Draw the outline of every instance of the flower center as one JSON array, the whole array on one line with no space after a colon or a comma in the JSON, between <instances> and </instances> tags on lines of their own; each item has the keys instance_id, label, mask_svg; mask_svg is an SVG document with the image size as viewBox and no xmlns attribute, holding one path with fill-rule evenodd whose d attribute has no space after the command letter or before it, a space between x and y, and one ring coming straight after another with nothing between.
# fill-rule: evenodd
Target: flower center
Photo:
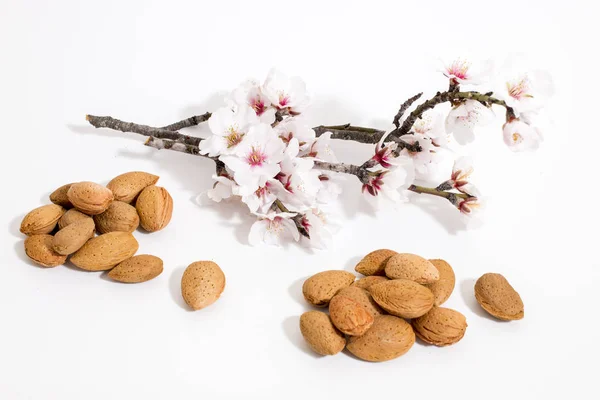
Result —
<instances>
[{"instance_id":1,"label":"flower center","mask_svg":"<svg viewBox=\"0 0 600 400\"><path fill-rule=\"evenodd\" d=\"M236 127L231 126L233 127L229 127L228 131L229 133L225 138L227 145L228 149L240 143L242 139L243 135L236 130Z\"/></svg>"},{"instance_id":2,"label":"flower center","mask_svg":"<svg viewBox=\"0 0 600 400\"><path fill-rule=\"evenodd\" d=\"M279 104L281 107L285 107L289 104L290 100L289 96L286 93L282 92L279 95Z\"/></svg>"},{"instance_id":3,"label":"flower center","mask_svg":"<svg viewBox=\"0 0 600 400\"><path fill-rule=\"evenodd\" d=\"M517 100L521 100L524 97L530 97L528 98L534 97L529 93L530 89L530 82L527 76L515 81L510 81L506 83L507 89L510 96Z\"/></svg>"},{"instance_id":4,"label":"flower center","mask_svg":"<svg viewBox=\"0 0 600 400\"><path fill-rule=\"evenodd\" d=\"M522 142L523 138L522 135L516 132L512 134L512 139L514 144L516 144Z\"/></svg>"},{"instance_id":5,"label":"flower center","mask_svg":"<svg viewBox=\"0 0 600 400\"><path fill-rule=\"evenodd\" d=\"M251 98L250 105L254 110L258 116L262 115L266 110L266 108L263 100L259 97Z\"/></svg>"},{"instance_id":6,"label":"flower center","mask_svg":"<svg viewBox=\"0 0 600 400\"><path fill-rule=\"evenodd\" d=\"M269 232L277 236L278 236L283 233L284 229L284 227L281 221L284 220L280 217L275 217L274 219L269 222L267 229Z\"/></svg>"},{"instance_id":7,"label":"flower center","mask_svg":"<svg viewBox=\"0 0 600 400\"><path fill-rule=\"evenodd\" d=\"M258 149L253 146L250 153L248 155L246 160L249 165L250 163L250 166L261 166L265 161L267 157L261 150L262 149Z\"/></svg>"},{"instance_id":8,"label":"flower center","mask_svg":"<svg viewBox=\"0 0 600 400\"><path fill-rule=\"evenodd\" d=\"M456 59L447 69L448 74L460 79L466 79L468 71L470 67L470 63L465 60L461 59Z\"/></svg>"}]
</instances>

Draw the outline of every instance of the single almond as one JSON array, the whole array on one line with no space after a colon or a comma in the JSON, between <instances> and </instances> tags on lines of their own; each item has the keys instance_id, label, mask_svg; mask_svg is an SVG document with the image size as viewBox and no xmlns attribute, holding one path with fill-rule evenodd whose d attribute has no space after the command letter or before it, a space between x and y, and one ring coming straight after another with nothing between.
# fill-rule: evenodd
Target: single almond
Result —
<instances>
[{"instance_id":1,"label":"single almond","mask_svg":"<svg viewBox=\"0 0 600 400\"><path fill-rule=\"evenodd\" d=\"M82 219L73 223L58 231L54 236L52 244L52 247L55 252L62 255L69 255L76 252L78 250L93 236L95 228L94 221L90 218Z\"/></svg>"},{"instance_id":2,"label":"single almond","mask_svg":"<svg viewBox=\"0 0 600 400\"><path fill-rule=\"evenodd\" d=\"M100 214L94 216L97 231L101 234L115 231L132 232L136 230L139 225L139 217L136 208L127 203L119 201L113 201L109 206L107 210Z\"/></svg>"},{"instance_id":3,"label":"single almond","mask_svg":"<svg viewBox=\"0 0 600 400\"><path fill-rule=\"evenodd\" d=\"M360 336L352 336L348 339L347 348L352 354L361 359L367 361L376 362L387 361L401 356L410 350L415 341L415 334L410 324L400 318L389 315L382 315L375 318L374 322L370 329L364 334Z\"/></svg>"},{"instance_id":4,"label":"single almond","mask_svg":"<svg viewBox=\"0 0 600 400\"><path fill-rule=\"evenodd\" d=\"M307 311L300 318L300 329L304 338L311 348L317 353L321 355L334 355L342 351L346 344L346 340L344 336L333 324L329 316L325 313L318 311Z\"/></svg>"},{"instance_id":5,"label":"single almond","mask_svg":"<svg viewBox=\"0 0 600 400\"><path fill-rule=\"evenodd\" d=\"M439 272L439 280L430 284L425 285L432 291L435 299L433 303L437 306L441 305L449 298L453 291L455 286L455 275L453 269L446 261L439 259L431 259L430 261Z\"/></svg>"},{"instance_id":6,"label":"single almond","mask_svg":"<svg viewBox=\"0 0 600 400\"><path fill-rule=\"evenodd\" d=\"M396 252L391 250L385 249L380 249L372 252L368 254L357 264L355 268L356 272L360 273L367 276L376 275L385 275L385 267L387 262L393 255L397 254Z\"/></svg>"},{"instance_id":7,"label":"single almond","mask_svg":"<svg viewBox=\"0 0 600 400\"><path fill-rule=\"evenodd\" d=\"M68 256L61 255L55 252L52 247L52 243L53 239L52 235L46 234L40 234L38 235L34 235L27 237L24 244L26 255L36 263L44 267L55 267L64 264Z\"/></svg>"},{"instance_id":8,"label":"single almond","mask_svg":"<svg viewBox=\"0 0 600 400\"><path fill-rule=\"evenodd\" d=\"M22 220L20 228L21 233L28 235L48 234L53 231L62 215L65 213L65 209L59 205L53 204L49 204L37 208L29 212Z\"/></svg>"},{"instance_id":9,"label":"single almond","mask_svg":"<svg viewBox=\"0 0 600 400\"><path fill-rule=\"evenodd\" d=\"M454 344L461 340L466 332L467 324L465 316L459 312L449 308L433 307L429 312L422 316L413 320L412 323L416 336L425 342L431 344L438 346L445 346Z\"/></svg>"},{"instance_id":10,"label":"single almond","mask_svg":"<svg viewBox=\"0 0 600 400\"><path fill-rule=\"evenodd\" d=\"M432 283L439 280L439 272L431 262L417 255L406 253L400 253L391 257L386 264L385 271L386 276L391 279L405 279L414 281L421 284L425 284Z\"/></svg>"},{"instance_id":11,"label":"single almond","mask_svg":"<svg viewBox=\"0 0 600 400\"><path fill-rule=\"evenodd\" d=\"M112 279L120 282L129 283L138 283L150 280L161 274L163 270L163 261L158 257L151 255L137 255L120 263L114 268L108 272L108 276Z\"/></svg>"},{"instance_id":12,"label":"single almond","mask_svg":"<svg viewBox=\"0 0 600 400\"><path fill-rule=\"evenodd\" d=\"M509 283L503 275L495 273L486 273L478 279L475 285L475 295L476 299L483 309L496 318L503 320L518 320L524 318L524 306L521 297Z\"/></svg>"},{"instance_id":13,"label":"single almond","mask_svg":"<svg viewBox=\"0 0 600 400\"><path fill-rule=\"evenodd\" d=\"M72 184L67 193L68 199L75 208L84 213L90 215L96 215L105 211L113 200L114 198L113 194L110 190L103 186L93 182L81 182Z\"/></svg>"},{"instance_id":14,"label":"single almond","mask_svg":"<svg viewBox=\"0 0 600 400\"><path fill-rule=\"evenodd\" d=\"M194 310L198 310L206 307L217 301L225 288L226 280L224 273L218 265L211 261L200 261L190 264L186 269L182 277L181 284L182 295L186 303Z\"/></svg>"},{"instance_id":15,"label":"single almond","mask_svg":"<svg viewBox=\"0 0 600 400\"><path fill-rule=\"evenodd\" d=\"M390 279L384 276L372 275L374 276L366 276L359 279L355 281L352 285L363 289L367 289L371 286L378 283L389 280Z\"/></svg>"},{"instance_id":16,"label":"single almond","mask_svg":"<svg viewBox=\"0 0 600 400\"><path fill-rule=\"evenodd\" d=\"M351 285L350 287L343 288L338 292L336 296L345 296L355 301L361 305L366 311L374 317L380 315L384 314L384 310L374 301L370 293L366 290L362 288L355 286Z\"/></svg>"},{"instance_id":17,"label":"single almond","mask_svg":"<svg viewBox=\"0 0 600 400\"><path fill-rule=\"evenodd\" d=\"M58 225L59 229L63 229L67 226L77 221L84 219L88 219L92 220L92 217L79 211L75 209L68 209L62 216L58 221Z\"/></svg>"},{"instance_id":18,"label":"single almond","mask_svg":"<svg viewBox=\"0 0 600 400\"><path fill-rule=\"evenodd\" d=\"M158 176L144 172L138 171L133 171L122 174L112 179L107 185L107 186L113 193L116 200L131 204L141 192L145 188L152 185L155 185L159 178Z\"/></svg>"},{"instance_id":19,"label":"single almond","mask_svg":"<svg viewBox=\"0 0 600 400\"><path fill-rule=\"evenodd\" d=\"M131 233L125 232L110 232L91 239L84 244L83 247L73 254L70 259L73 264L82 269L90 271L99 271L111 269L116 265L125 260L132 257L138 249L139 245L137 241Z\"/></svg>"},{"instance_id":20,"label":"single almond","mask_svg":"<svg viewBox=\"0 0 600 400\"><path fill-rule=\"evenodd\" d=\"M369 329L373 323L374 319L373 315L366 311L361 304L351 298L338 294L330 300L329 308L330 316L333 323L340 331L348 335L357 336L364 334Z\"/></svg>"},{"instance_id":21,"label":"single almond","mask_svg":"<svg viewBox=\"0 0 600 400\"><path fill-rule=\"evenodd\" d=\"M302 288L303 294L306 300L311 304L318 307L322 307L326 306L337 292L342 288L350 286L355 281L355 276L350 272L339 270L330 270L318 273L312 276L305 281Z\"/></svg>"},{"instance_id":22,"label":"single almond","mask_svg":"<svg viewBox=\"0 0 600 400\"><path fill-rule=\"evenodd\" d=\"M69 208L73 207L71 203L68 198L67 193L69 189L72 184L70 183L60 187L50 194L49 198L52 203L59 205L65 208Z\"/></svg>"},{"instance_id":23,"label":"single almond","mask_svg":"<svg viewBox=\"0 0 600 400\"><path fill-rule=\"evenodd\" d=\"M434 306L434 297L431 291L427 288L413 281L402 279L397 279L384 282L372 286L368 289L373 298L384 310L393 315L408 319L420 317L429 311Z\"/></svg>"},{"instance_id":24,"label":"single almond","mask_svg":"<svg viewBox=\"0 0 600 400\"><path fill-rule=\"evenodd\" d=\"M153 185L143 189L136 201L136 207L140 220L140 224L146 231L153 232L163 229L171 221L173 206L173 201L170 195L166 189Z\"/></svg>"}]
</instances>

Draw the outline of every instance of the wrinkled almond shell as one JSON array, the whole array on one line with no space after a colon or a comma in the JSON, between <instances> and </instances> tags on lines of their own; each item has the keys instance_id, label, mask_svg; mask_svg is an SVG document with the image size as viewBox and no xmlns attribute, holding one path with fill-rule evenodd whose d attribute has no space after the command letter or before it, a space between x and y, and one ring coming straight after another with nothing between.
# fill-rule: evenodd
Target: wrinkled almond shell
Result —
<instances>
[{"instance_id":1,"label":"wrinkled almond shell","mask_svg":"<svg viewBox=\"0 0 600 400\"><path fill-rule=\"evenodd\" d=\"M374 362L388 361L401 356L410 350L415 341L415 335L411 326L404 319L389 315L383 315L375 318L373 325L366 333L361 336L352 336L348 338L347 348L351 353L362 360Z\"/></svg>"},{"instance_id":2,"label":"wrinkled almond shell","mask_svg":"<svg viewBox=\"0 0 600 400\"><path fill-rule=\"evenodd\" d=\"M118 264L116 267L109 271L108 276L114 280L125 283L138 283L150 280L161 274L163 270L163 261L158 257L150 255L137 255Z\"/></svg>"},{"instance_id":3,"label":"wrinkled almond shell","mask_svg":"<svg viewBox=\"0 0 600 400\"><path fill-rule=\"evenodd\" d=\"M457 311L448 308L434 307L429 312L422 316L413 320L412 323L415 333L424 342L438 346L445 346L454 344L461 340L465 335L467 324L465 316Z\"/></svg>"},{"instance_id":4,"label":"wrinkled almond shell","mask_svg":"<svg viewBox=\"0 0 600 400\"><path fill-rule=\"evenodd\" d=\"M343 350L346 344L346 340L344 336L333 324L329 316L325 313L318 311L307 311L300 318L300 329L304 338L311 348L317 353L321 355L335 355Z\"/></svg>"},{"instance_id":5,"label":"wrinkled almond shell","mask_svg":"<svg viewBox=\"0 0 600 400\"><path fill-rule=\"evenodd\" d=\"M194 310L198 310L206 307L217 301L225 288L226 280L224 273L218 265L211 261L200 261L190 264L186 269L182 277L181 284L182 295L186 303Z\"/></svg>"},{"instance_id":6,"label":"wrinkled almond shell","mask_svg":"<svg viewBox=\"0 0 600 400\"><path fill-rule=\"evenodd\" d=\"M520 296L509 283L503 275L494 273L487 273L478 279L475 285L475 296L478 302L488 313L497 318L503 320L518 320L524 318L524 306Z\"/></svg>"},{"instance_id":7,"label":"wrinkled almond shell","mask_svg":"<svg viewBox=\"0 0 600 400\"><path fill-rule=\"evenodd\" d=\"M357 264L355 268L356 272L360 273L367 276L376 275L385 275L385 267L387 262L393 255L397 254L396 252L388 249L380 249L372 252L368 254Z\"/></svg>"},{"instance_id":8,"label":"wrinkled almond shell","mask_svg":"<svg viewBox=\"0 0 600 400\"><path fill-rule=\"evenodd\" d=\"M37 208L29 212L23 219L20 228L21 233L28 235L48 234L54 230L59 220L65 212L64 208L55 204L49 204Z\"/></svg>"},{"instance_id":9,"label":"wrinkled almond shell","mask_svg":"<svg viewBox=\"0 0 600 400\"><path fill-rule=\"evenodd\" d=\"M116 265L125 260L132 257L138 249L139 246L137 241L131 233L125 232L111 232L91 239L84 244L84 246L71 256L71 262L79 268L90 271L99 271L111 269Z\"/></svg>"},{"instance_id":10,"label":"wrinkled almond shell","mask_svg":"<svg viewBox=\"0 0 600 400\"><path fill-rule=\"evenodd\" d=\"M55 252L52 248L52 243L53 239L52 235L44 234L34 235L27 237L24 244L26 253L28 257L38 264L44 267L55 267L63 264L66 262L67 256L61 255Z\"/></svg>"},{"instance_id":11,"label":"wrinkled almond shell","mask_svg":"<svg viewBox=\"0 0 600 400\"><path fill-rule=\"evenodd\" d=\"M355 276L350 272L339 270L331 270L318 273L312 276L305 281L302 288L303 294L306 301L315 306L320 307L326 306L337 292L342 288L350 286L355 281Z\"/></svg>"}]
</instances>

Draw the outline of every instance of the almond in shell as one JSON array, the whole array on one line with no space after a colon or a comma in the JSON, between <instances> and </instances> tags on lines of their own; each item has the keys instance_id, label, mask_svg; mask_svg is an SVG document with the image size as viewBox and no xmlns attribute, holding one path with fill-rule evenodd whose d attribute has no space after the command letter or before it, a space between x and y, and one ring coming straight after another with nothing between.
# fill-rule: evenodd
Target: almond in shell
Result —
<instances>
[{"instance_id":1,"label":"almond in shell","mask_svg":"<svg viewBox=\"0 0 600 400\"><path fill-rule=\"evenodd\" d=\"M37 208L29 212L23 219L20 226L21 233L28 235L48 234L54 230L59 220L65 212L64 208L55 204L49 204Z\"/></svg>"},{"instance_id":2,"label":"almond in shell","mask_svg":"<svg viewBox=\"0 0 600 400\"><path fill-rule=\"evenodd\" d=\"M397 279L384 282L372 286L368 289L373 298L384 310L393 315L408 319L420 317L429 311L434 306L434 297L431 291L427 288L411 280Z\"/></svg>"},{"instance_id":3,"label":"almond in shell","mask_svg":"<svg viewBox=\"0 0 600 400\"><path fill-rule=\"evenodd\" d=\"M63 229L67 226L77 221L84 219L88 219L92 220L92 217L79 211L75 209L68 209L58 221L58 225L59 229Z\"/></svg>"},{"instance_id":4,"label":"almond in shell","mask_svg":"<svg viewBox=\"0 0 600 400\"><path fill-rule=\"evenodd\" d=\"M380 249L372 252L368 254L356 265L355 269L357 272L367 276L376 275L385 275L385 267L387 262L393 255L397 254L396 252L391 250L385 249Z\"/></svg>"},{"instance_id":5,"label":"almond in shell","mask_svg":"<svg viewBox=\"0 0 600 400\"><path fill-rule=\"evenodd\" d=\"M71 183L62 186L55 190L54 192L50 194L49 198L52 203L59 205L65 208L71 208L72 205L68 198L67 193L69 189L72 184Z\"/></svg>"},{"instance_id":6,"label":"almond in shell","mask_svg":"<svg viewBox=\"0 0 600 400\"><path fill-rule=\"evenodd\" d=\"M182 295L186 303L194 310L198 310L206 307L214 303L220 296L224 290L226 282L225 275L219 266L215 263L211 261L199 261L189 265L184 272L181 282L181 287Z\"/></svg>"},{"instance_id":7,"label":"almond in shell","mask_svg":"<svg viewBox=\"0 0 600 400\"><path fill-rule=\"evenodd\" d=\"M93 220L90 218L82 219L75 222L58 231L54 236L52 244L52 247L56 253L63 255L70 255L78 250L93 236L95 227Z\"/></svg>"},{"instance_id":8,"label":"almond in shell","mask_svg":"<svg viewBox=\"0 0 600 400\"><path fill-rule=\"evenodd\" d=\"M97 231L101 234L115 231L132 232L136 230L139 225L139 217L136 208L127 203L119 201L113 201L109 206L107 210L100 214L94 216Z\"/></svg>"},{"instance_id":9,"label":"almond in shell","mask_svg":"<svg viewBox=\"0 0 600 400\"><path fill-rule=\"evenodd\" d=\"M136 207L140 220L140 224L146 231L153 232L160 230L167 226L171 219L173 207L173 201L167 190L161 187L152 185L143 189L136 201Z\"/></svg>"},{"instance_id":10,"label":"almond in shell","mask_svg":"<svg viewBox=\"0 0 600 400\"><path fill-rule=\"evenodd\" d=\"M44 267L55 267L64 264L68 256L61 255L55 252L52 247L53 238L52 235L47 234L31 235L26 239L24 244L26 253L28 257L38 264Z\"/></svg>"},{"instance_id":11,"label":"almond in shell","mask_svg":"<svg viewBox=\"0 0 600 400\"><path fill-rule=\"evenodd\" d=\"M374 275L372 276L366 276L355 281L352 285L363 289L367 289L371 286L378 283L389 280L387 277L383 276Z\"/></svg>"},{"instance_id":12,"label":"almond in shell","mask_svg":"<svg viewBox=\"0 0 600 400\"><path fill-rule=\"evenodd\" d=\"M109 271L108 276L114 280L125 283L138 283L150 280L161 274L163 270L163 261L158 257L151 255L137 255L118 264L116 267Z\"/></svg>"},{"instance_id":13,"label":"almond in shell","mask_svg":"<svg viewBox=\"0 0 600 400\"><path fill-rule=\"evenodd\" d=\"M331 299L329 306L330 317L333 323L342 333L353 336L358 336L363 334L370 328L373 323L374 319L373 315L366 311L361 304L348 297L338 294Z\"/></svg>"},{"instance_id":14,"label":"almond in shell","mask_svg":"<svg viewBox=\"0 0 600 400\"><path fill-rule=\"evenodd\" d=\"M141 192L145 188L152 185L155 185L159 178L158 176L144 172L138 171L133 171L122 174L112 179L107 185L107 186L113 193L116 200L131 204Z\"/></svg>"},{"instance_id":15,"label":"almond in shell","mask_svg":"<svg viewBox=\"0 0 600 400\"><path fill-rule=\"evenodd\" d=\"M338 292L336 296L344 296L349 298L355 301L361 305L366 311L374 317L380 315L384 314L384 312L381 308L373 299L369 292L366 290L356 286L351 286L342 289Z\"/></svg>"},{"instance_id":16,"label":"almond in shell","mask_svg":"<svg viewBox=\"0 0 600 400\"><path fill-rule=\"evenodd\" d=\"M461 340L466 332L467 324L465 316L459 312L452 309L439 307L434 307L429 312L422 316L413 320L412 323L416 336L425 342L431 344L438 346L445 346L454 344Z\"/></svg>"},{"instance_id":17,"label":"almond in shell","mask_svg":"<svg viewBox=\"0 0 600 400\"><path fill-rule=\"evenodd\" d=\"M326 306L337 292L341 289L349 286L354 282L355 278L354 274L340 270L331 270L318 273L312 276L305 281L302 288L303 294L306 301L315 306L320 307Z\"/></svg>"},{"instance_id":18,"label":"almond in shell","mask_svg":"<svg viewBox=\"0 0 600 400\"><path fill-rule=\"evenodd\" d=\"M425 284L432 283L439 280L439 272L431 262L417 255L406 253L400 253L391 257L386 263L385 272L386 276L391 279L405 279L414 281L421 284Z\"/></svg>"},{"instance_id":19,"label":"almond in shell","mask_svg":"<svg viewBox=\"0 0 600 400\"><path fill-rule=\"evenodd\" d=\"M478 279L475 285L475 296L477 301L483 309L493 316L501 320L518 320L524 318L524 306L521 297L509 283L503 275L495 273L486 273Z\"/></svg>"},{"instance_id":20,"label":"almond in shell","mask_svg":"<svg viewBox=\"0 0 600 400\"><path fill-rule=\"evenodd\" d=\"M455 286L455 275L453 269L446 261L439 259L431 259L430 262L435 266L439 273L439 280L433 283L426 285L432 292L435 298L434 303L437 307L441 305L449 298L453 291Z\"/></svg>"},{"instance_id":21,"label":"almond in shell","mask_svg":"<svg viewBox=\"0 0 600 400\"><path fill-rule=\"evenodd\" d=\"M116 265L125 260L132 257L138 249L139 246L137 241L131 233L125 232L110 232L91 239L84 244L84 246L71 256L71 262L79 268L90 271L99 271L111 269Z\"/></svg>"},{"instance_id":22,"label":"almond in shell","mask_svg":"<svg viewBox=\"0 0 600 400\"><path fill-rule=\"evenodd\" d=\"M318 311L307 311L300 318L300 329L304 338L311 348L317 353L321 355L334 355L342 351L346 344L346 340L344 336L333 324L329 316L325 313Z\"/></svg>"},{"instance_id":23,"label":"almond in shell","mask_svg":"<svg viewBox=\"0 0 600 400\"><path fill-rule=\"evenodd\" d=\"M376 362L387 361L401 356L407 352L414 345L415 339L415 334L410 324L403 319L389 315L382 315L375 318L373 325L366 333L361 336L353 336L348 339L347 348L352 354L361 359L367 361Z\"/></svg>"},{"instance_id":24,"label":"almond in shell","mask_svg":"<svg viewBox=\"0 0 600 400\"><path fill-rule=\"evenodd\" d=\"M114 198L113 194L110 190L103 186L93 182L79 182L71 185L67 193L67 196L72 205L78 210L88 215L96 215L105 211L113 200Z\"/></svg>"}]
</instances>

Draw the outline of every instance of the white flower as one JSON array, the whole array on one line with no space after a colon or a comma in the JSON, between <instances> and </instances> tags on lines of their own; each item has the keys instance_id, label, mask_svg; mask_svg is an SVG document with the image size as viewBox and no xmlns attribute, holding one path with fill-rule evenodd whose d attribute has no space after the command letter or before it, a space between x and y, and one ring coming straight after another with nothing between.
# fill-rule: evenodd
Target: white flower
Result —
<instances>
[{"instance_id":1,"label":"white flower","mask_svg":"<svg viewBox=\"0 0 600 400\"><path fill-rule=\"evenodd\" d=\"M369 170L372 174L369 179L368 183L363 184L363 193L368 194L367 197L372 202L375 198L375 205L379 206L383 202L397 203L402 201L406 201L406 197L404 192L413 182L415 177L413 161L407 157L399 157L397 166L390 170L384 170L379 167L374 168Z\"/></svg>"},{"instance_id":2,"label":"white flower","mask_svg":"<svg viewBox=\"0 0 600 400\"><path fill-rule=\"evenodd\" d=\"M427 137L431 139L437 138L441 138L445 136L445 132L443 118L442 114L438 110L430 109L423 113L420 118L416 120L411 129L411 133L416 134L416 136L422 135Z\"/></svg>"},{"instance_id":3,"label":"white flower","mask_svg":"<svg viewBox=\"0 0 600 400\"><path fill-rule=\"evenodd\" d=\"M229 101L230 104L235 107L242 105L248 106L254 110L262 123L271 124L275 121L275 108L271 106L271 103L267 96L262 91L259 82L251 79L244 82L233 91L230 96Z\"/></svg>"},{"instance_id":4,"label":"white flower","mask_svg":"<svg viewBox=\"0 0 600 400\"><path fill-rule=\"evenodd\" d=\"M483 83L489 79L493 68L493 64L491 60L488 60L475 64L463 57L458 57L450 60L442 60L442 73L452 81L459 84L471 84L475 85Z\"/></svg>"},{"instance_id":5,"label":"white flower","mask_svg":"<svg viewBox=\"0 0 600 400\"><path fill-rule=\"evenodd\" d=\"M229 177L213 175L213 178L215 181L214 187L206 192L207 197L215 202L220 202L224 199L227 199L234 195L236 190L236 183Z\"/></svg>"},{"instance_id":6,"label":"white flower","mask_svg":"<svg viewBox=\"0 0 600 400\"><path fill-rule=\"evenodd\" d=\"M471 157L463 156L456 159L453 166L452 175L451 179L455 182L467 182L474 171L473 163Z\"/></svg>"},{"instance_id":7,"label":"white flower","mask_svg":"<svg viewBox=\"0 0 600 400\"><path fill-rule=\"evenodd\" d=\"M503 136L505 144L513 151L519 151L534 150L538 148L540 143L543 139L540 131L536 128L524 122L517 118L516 118L511 121L504 124L503 129Z\"/></svg>"},{"instance_id":8,"label":"white flower","mask_svg":"<svg viewBox=\"0 0 600 400\"><path fill-rule=\"evenodd\" d=\"M291 139L296 138L298 141L300 151L305 151L312 145L315 140L315 131L297 118L287 118L275 126L275 132L285 143L289 143Z\"/></svg>"},{"instance_id":9,"label":"white flower","mask_svg":"<svg viewBox=\"0 0 600 400\"><path fill-rule=\"evenodd\" d=\"M283 159L285 147L284 143L278 138L270 125L264 124L259 124L251 127L240 143L236 146L234 155L222 156L219 158L233 171L235 180L240 187L240 196L248 195L265 185L268 180L276 176L280 171L280 167L278 163Z\"/></svg>"},{"instance_id":10,"label":"white flower","mask_svg":"<svg viewBox=\"0 0 600 400\"><path fill-rule=\"evenodd\" d=\"M485 200L479 193L475 188L475 187L471 185L471 192L473 192L468 194L473 197L470 197L466 199L459 198L457 201L457 207L461 213L466 218L467 228L477 228L481 226L483 222L483 214L485 207ZM478 195L476 197L471 193L474 193Z\"/></svg>"},{"instance_id":11,"label":"white flower","mask_svg":"<svg viewBox=\"0 0 600 400\"><path fill-rule=\"evenodd\" d=\"M271 211L267 214L258 214L259 220L252 225L249 235L249 242L253 247L262 243L270 245L281 245L286 237L290 237L297 241L299 240L300 236L299 232L294 222L291 218L295 217L296 213L278 213Z\"/></svg>"},{"instance_id":12,"label":"white flower","mask_svg":"<svg viewBox=\"0 0 600 400\"><path fill-rule=\"evenodd\" d=\"M400 154L412 158L417 178L426 179L435 169L436 164L440 162L440 155L436 151L431 139L425 137L421 137L414 134L404 135L400 138L411 145L418 142L422 150L419 152L412 152L405 148L401 150Z\"/></svg>"},{"instance_id":13,"label":"white flower","mask_svg":"<svg viewBox=\"0 0 600 400\"><path fill-rule=\"evenodd\" d=\"M474 100L467 100L459 105L451 109L446 119L446 131L453 134L458 143L463 145L471 142L475 139L474 130L476 126L482 126L487 124L493 120L494 116L493 112L489 108Z\"/></svg>"},{"instance_id":14,"label":"white flower","mask_svg":"<svg viewBox=\"0 0 600 400\"><path fill-rule=\"evenodd\" d=\"M242 200L249 208L250 212L258 214L266 214L269 210L277 198L277 197L272 191L273 181L267 181L265 185L259 188L253 193L242 196Z\"/></svg>"},{"instance_id":15,"label":"white flower","mask_svg":"<svg viewBox=\"0 0 600 400\"><path fill-rule=\"evenodd\" d=\"M328 203L336 199L342 192L342 187L341 182L344 178L343 174L329 174L321 171L318 177L321 184L319 191L318 191L316 200L320 203Z\"/></svg>"},{"instance_id":16,"label":"white flower","mask_svg":"<svg viewBox=\"0 0 600 400\"><path fill-rule=\"evenodd\" d=\"M327 247L331 242L337 226L333 225L327 214L317 209L311 209L302 217L302 225L307 232L310 238L307 243L312 247L323 249Z\"/></svg>"},{"instance_id":17,"label":"white flower","mask_svg":"<svg viewBox=\"0 0 600 400\"><path fill-rule=\"evenodd\" d=\"M314 158L321 161L332 162L334 163L338 161L333 151L330 146L332 132L325 132L315 140L308 150L305 156Z\"/></svg>"},{"instance_id":18,"label":"white flower","mask_svg":"<svg viewBox=\"0 0 600 400\"><path fill-rule=\"evenodd\" d=\"M251 126L259 122L255 112L250 107L242 105L234 111L228 107L221 108L214 112L207 122L213 135L206 139L201 141L199 146L201 154L207 154L212 157L224 154L232 154L245 135L249 130Z\"/></svg>"},{"instance_id":19,"label":"white flower","mask_svg":"<svg viewBox=\"0 0 600 400\"><path fill-rule=\"evenodd\" d=\"M288 109L292 115L301 113L308 104L308 98L304 81L298 77L289 77L276 69L272 69L269 73L263 85L262 89L263 93L267 96L273 106L279 109Z\"/></svg>"},{"instance_id":20,"label":"white flower","mask_svg":"<svg viewBox=\"0 0 600 400\"><path fill-rule=\"evenodd\" d=\"M500 86L494 95L505 101L507 105L513 108L517 115L521 113L540 109L553 92L553 83L549 72L538 70L533 72L519 74L511 77L501 82Z\"/></svg>"}]
</instances>

